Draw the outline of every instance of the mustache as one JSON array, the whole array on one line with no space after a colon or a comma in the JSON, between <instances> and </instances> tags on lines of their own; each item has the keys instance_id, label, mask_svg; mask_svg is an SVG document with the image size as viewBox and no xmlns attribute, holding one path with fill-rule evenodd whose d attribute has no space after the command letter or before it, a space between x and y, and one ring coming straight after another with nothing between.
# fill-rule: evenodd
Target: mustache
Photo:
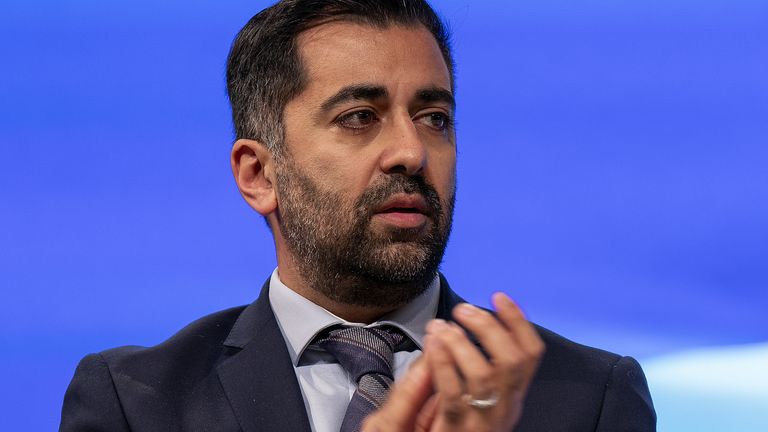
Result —
<instances>
[{"instance_id":1,"label":"mustache","mask_svg":"<svg viewBox=\"0 0 768 432\"><path fill-rule=\"evenodd\" d=\"M420 194L425 201L429 212L428 216L440 215L442 212L442 205L436 189L421 176L409 176L401 174L392 174L381 177L384 179L377 182L364 191L357 201L355 206L360 213L369 216L373 214L376 208L380 206L392 196L399 193L412 194Z\"/></svg>"}]
</instances>

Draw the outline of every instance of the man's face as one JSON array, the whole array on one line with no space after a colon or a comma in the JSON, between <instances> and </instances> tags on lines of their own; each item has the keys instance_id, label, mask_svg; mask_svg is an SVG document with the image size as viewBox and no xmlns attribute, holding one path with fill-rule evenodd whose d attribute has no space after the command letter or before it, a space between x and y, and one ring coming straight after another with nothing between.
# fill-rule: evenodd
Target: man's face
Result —
<instances>
[{"instance_id":1,"label":"man's face","mask_svg":"<svg viewBox=\"0 0 768 432\"><path fill-rule=\"evenodd\" d=\"M305 90L287 105L284 112L286 154L276 161L278 206L277 219L282 237L302 277L309 286L337 302L356 305L397 306L420 294L434 276L441 260L450 230L455 190L455 134L452 126L453 110L450 75L434 37L424 28L393 26L383 29L343 22L320 25L301 34L297 42L308 80Z\"/></svg>"}]
</instances>

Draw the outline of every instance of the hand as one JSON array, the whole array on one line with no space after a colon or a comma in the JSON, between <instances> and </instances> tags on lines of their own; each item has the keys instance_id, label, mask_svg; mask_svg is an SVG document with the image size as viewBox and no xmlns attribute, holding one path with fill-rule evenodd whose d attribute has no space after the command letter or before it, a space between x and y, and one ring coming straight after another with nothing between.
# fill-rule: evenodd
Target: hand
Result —
<instances>
[{"instance_id":1,"label":"hand","mask_svg":"<svg viewBox=\"0 0 768 432\"><path fill-rule=\"evenodd\" d=\"M544 344L520 310L506 295L499 293L492 297L498 319L487 312L467 304L458 305L453 312L454 318L476 336L491 360L487 360L459 326L439 320L432 321L428 326L424 354L400 382L395 385L385 405L367 419L363 426L363 431L508 431L514 428L521 416L524 398L544 350ZM483 408L469 405L471 399L496 401L495 405Z\"/></svg>"}]
</instances>

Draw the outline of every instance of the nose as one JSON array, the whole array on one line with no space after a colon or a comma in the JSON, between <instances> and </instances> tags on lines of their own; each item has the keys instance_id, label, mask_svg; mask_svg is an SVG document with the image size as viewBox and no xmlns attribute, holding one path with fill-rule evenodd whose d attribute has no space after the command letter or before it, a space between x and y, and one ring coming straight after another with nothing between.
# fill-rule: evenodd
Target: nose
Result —
<instances>
[{"instance_id":1,"label":"nose","mask_svg":"<svg viewBox=\"0 0 768 432\"><path fill-rule=\"evenodd\" d=\"M427 161L427 151L426 147L409 115L401 115L390 126L385 138L384 149L381 155L380 163L382 172L386 174L404 174L410 176L421 175L426 167Z\"/></svg>"}]
</instances>

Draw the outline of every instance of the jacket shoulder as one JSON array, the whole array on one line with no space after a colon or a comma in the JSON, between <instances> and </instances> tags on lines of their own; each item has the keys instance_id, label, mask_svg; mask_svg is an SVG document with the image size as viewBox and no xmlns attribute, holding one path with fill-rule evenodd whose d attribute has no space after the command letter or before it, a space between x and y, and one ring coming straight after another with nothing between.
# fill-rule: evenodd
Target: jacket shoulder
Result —
<instances>
[{"instance_id":1,"label":"jacket shoulder","mask_svg":"<svg viewBox=\"0 0 768 432\"><path fill-rule=\"evenodd\" d=\"M168 339L152 347L126 346L109 349L98 353L108 366L113 375L128 376L135 380L153 383L153 387L163 388L162 382L169 381L177 386L195 382L194 378L207 375L227 351L224 342L245 306L239 306L214 313L198 319L184 327Z\"/></svg>"},{"instance_id":2,"label":"jacket shoulder","mask_svg":"<svg viewBox=\"0 0 768 432\"><path fill-rule=\"evenodd\" d=\"M546 350L528 393L523 417L517 430L524 431L534 430L561 431L655 431L656 417L646 380L639 364L634 359L577 343L542 327L535 326L546 346Z\"/></svg>"},{"instance_id":3,"label":"jacket shoulder","mask_svg":"<svg viewBox=\"0 0 768 432\"><path fill-rule=\"evenodd\" d=\"M623 357L614 353L575 342L541 326L535 325L536 329L546 346L546 352L540 367L540 378L592 381L596 380L595 384L604 385L613 367Z\"/></svg>"}]
</instances>

